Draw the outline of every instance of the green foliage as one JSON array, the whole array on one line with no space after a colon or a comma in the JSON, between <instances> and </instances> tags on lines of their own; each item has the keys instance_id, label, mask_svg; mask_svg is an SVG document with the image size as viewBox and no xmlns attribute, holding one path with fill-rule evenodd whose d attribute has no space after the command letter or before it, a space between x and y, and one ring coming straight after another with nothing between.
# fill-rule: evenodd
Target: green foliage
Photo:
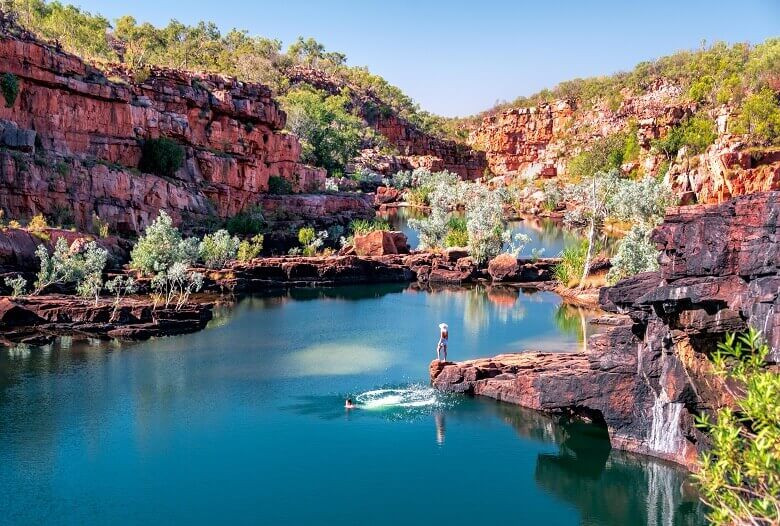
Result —
<instances>
[{"instance_id":1,"label":"green foliage","mask_svg":"<svg viewBox=\"0 0 780 526\"><path fill-rule=\"evenodd\" d=\"M121 301L126 295L133 294L138 290L138 285L134 278L130 276L126 276L118 275L105 283L104 288L114 296L113 307L111 319L113 321L116 317Z\"/></svg>"},{"instance_id":2,"label":"green foliage","mask_svg":"<svg viewBox=\"0 0 780 526\"><path fill-rule=\"evenodd\" d=\"M228 219L225 226L229 233L233 235L246 236L250 236L258 234L264 229L265 222L261 205L257 205L243 211Z\"/></svg>"},{"instance_id":3,"label":"green foliage","mask_svg":"<svg viewBox=\"0 0 780 526\"><path fill-rule=\"evenodd\" d=\"M639 273L659 269L658 258L659 253L649 238L650 230L635 224L631 229L618 243L616 254L611 259L611 267L606 277L607 283L612 285L620 280Z\"/></svg>"},{"instance_id":4,"label":"green foliage","mask_svg":"<svg viewBox=\"0 0 780 526\"><path fill-rule=\"evenodd\" d=\"M102 273L108 258L108 254L106 250L98 246L94 241L90 242L80 251L71 250L64 237L59 237L56 242L54 251L51 255L44 244L38 245L35 254L40 261L40 267L34 287L34 294L40 294L43 290L52 285L61 285L75 282L78 294L84 297L95 296L96 302L102 287Z\"/></svg>"},{"instance_id":5,"label":"green foliage","mask_svg":"<svg viewBox=\"0 0 780 526\"><path fill-rule=\"evenodd\" d=\"M176 262L165 270L157 273L151 280L151 288L156 294L155 307L157 299L161 298L164 302L165 307L168 308L170 304L175 302L175 309L179 311L186 302L191 294L198 291L202 288L204 278L203 274L196 272L187 272L187 266L182 262Z\"/></svg>"},{"instance_id":6,"label":"green foliage","mask_svg":"<svg viewBox=\"0 0 780 526\"><path fill-rule=\"evenodd\" d=\"M9 108L13 106L19 93L19 85L17 77L10 73L4 73L0 78L0 90L1 90L7 106Z\"/></svg>"},{"instance_id":7,"label":"green foliage","mask_svg":"<svg viewBox=\"0 0 780 526\"><path fill-rule=\"evenodd\" d=\"M291 91L280 98L283 107L288 114L287 128L301 139L302 152L301 157L303 161L327 169L329 173L344 172L345 166L357 153L364 135L365 126L362 120L348 111L348 105L352 102L346 94L331 95L324 91L300 88Z\"/></svg>"},{"instance_id":8,"label":"green foliage","mask_svg":"<svg viewBox=\"0 0 780 526\"><path fill-rule=\"evenodd\" d=\"M299 230L298 235L298 240L301 246L289 252L294 255L300 253L301 253L305 256L315 256L323 245L329 235L327 231L315 232L314 228L310 227L304 227Z\"/></svg>"},{"instance_id":9,"label":"green foliage","mask_svg":"<svg viewBox=\"0 0 780 526\"><path fill-rule=\"evenodd\" d=\"M11 297L17 297L25 294L26 289L27 285L27 280L18 274L14 277L6 277L4 280L5 285L11 289Z\"/></svg>"},{"instance_id":10,"label":"green foliage","mask_svg":"<svg viewBox=\"0 0 780 526\"><path fill-rule=\"evenodd\" d=\"M351 222L349 228L350 232L354 235L364 235L374 231L390 231L390 225L386 220L379 218L371 220L356 219Z\"/></svg>"},{"instance_id":11,"label":"green foliage","mask_svg":"<svg viewBox=\"0 0 780 526\"><path fill-rule=\"evenodd\" d=\"M774 92L770 88L765 88L745 98L734 132L749 134L761 143L776 143L780 138L780 106Z\"/></svg>"},{"instance_id":12,"label":"green foliage","mask_svg":"<svg viewBox=\"0 0 780 526\"><path fill-rule=\"evenodd\" d=\"M239 247L239 239L236 237L231 237L227 230L222 229L210 234L205 235L199 245L199 256L206 266L213 269L224 268L228 262L236 259Z\"/></svg>"},{"instance_id":13,"label":"green foliage","mask_svg":"<svg viewBox=\"0 0 780 526\"><path fill-rule=\"evenodd\" d=\"M100 218L97 214L93 213L91 223L92 221L92 233L102 238L108 237L110 235L108 222Z\"/></svg>"},{"instance_id":14,"label":"green foliage","mask_svg":"<svg viewBox=\"0 0 780 526\"><path fill-rule=\"evenodd\" d=\"M575 156L569 163L568 170L574 180L578 181L589 177L598 172L607 172L614 169L619 169L626 159L627 149L631 155L638 154L638 149L634 150L633 143L629 144L629 134L623 133L617 133L596 140L589 149Z\"/></svg>"},{"instance_id":15,"label":"green foliage","mask_svg":"<svg viewBox=\"0 0 780 526\"><path fill-rule=\"evenodd\" d=\"M243 262L248 262L255 258L261 253L263 247L264 237L265 236L257 234L248 240L242 240L238 247L237 260Z\"/></svg>"},{"instance_id":16,"label":"green foliage","mask_svg":"<svg viewBox=\"0 0 780 526\"><path fill-rule=\"evenodd\" d=\"M449 217L447 224L447 232L444 241L445 247L467 247L469 244L469 237L467 227L467 221L465 216L453 215Z\"/></svg>"},{"instance_id":17,"label":"green foliage","mask_svg":"<svg viewBox=\"0 0 780 526\"><path fill-rule=\"evenodd\" d=\"M139 270L142 274L147 275L166 271L175 263L181 263L188 265L195 261L198 255L198 242L194 239L183 239L178 229L173 226L173 221L165 211L161 210L159 215L145 230L145 234L141 236L131 252L130 267Z\"/></svg>"},{"instance_id":18,"label":"green foliage","mask_svg":"<svg viewBox=\"0 0 780 526\"><path fill-rule=\"evenodd\" d=\"M701 456L700 471L694 475L701 490L701 498L710 509L709 518L713 525L764 525L777 524L780 519L780 375L766 366L770 350L753 328L741 336L729 333L712 356L713 371L724 380L723 386L735 400L734 406L718 408L713 421L705 412L696 423L711 436L712 448Z\"/></svg>"},{"instance_id":19,"label":"green foliage","mask_svg":"<svg viewBox=\"0 0 780 526\"><path fill-rule=\"evenodd\" d=\"M586 256L588 252L588 240L583 240L574 245L564 248L560 255L561 261L555 265L553 272L556 279L564 286L571 286L577 284L584 272Z\"/></svg>"},{"instance_id":20,"label":"green foliage","mask_svg":"<svg viewBox=\"0 0 780 526\"><path fill-rule=\"evenodd\" d=\"M184 147L173 140L166 138L161 138L157 139L149 139L144 142L142 150L142 156L139 164L139 168L142 172L155 174L160 176L173 177L178 169L182 167L185 157L185 152Z\"/></svg>"},{"instance_id":21,"label":"green foliage","mask_svg":"<svg viewBox=\"0 0 780 526\"><path fill-rule=\"evenodd\" d=\"M282 177L278 176L270 176L268 183L268 193L274 195L285 195L292 194L293 192L292 184L286 179Z\"/></svg>"},{"instance_id":22,"label":"green foliage","mask_svg":"<svg viewBox=\"0 0 780 526\"><path fill-rule=\"evenodd\" d=\"M28 224L27 228L32 231L40 231L49 228L49 224L43 214L35 214L30 220Z\"/></svg>"},{"instance_id":23,"label":"green foliage","mask_svg":"<svg viewBox=\"0 0 780 526\"><path fill-rule=\"evenodd\" d=\"M651 141L652 146L658 151L664 154L671 161L684 146L689 154L698 154L704 152L704 150L716 140L717 136L714 122L705 116L695 115L690 118L685 120L677 126L671 128L665 137Z\"/></svg>"}]
</instances>

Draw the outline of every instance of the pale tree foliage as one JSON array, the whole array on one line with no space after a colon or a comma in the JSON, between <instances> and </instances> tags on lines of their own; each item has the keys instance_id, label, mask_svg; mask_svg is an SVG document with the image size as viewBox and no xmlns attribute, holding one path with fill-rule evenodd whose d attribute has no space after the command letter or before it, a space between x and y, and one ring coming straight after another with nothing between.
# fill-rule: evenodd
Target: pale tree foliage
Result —
<instances>
[{"instance_id":1,"label":"pale tree foliage","mask_svg":"<svg viewBox=\"0 0 780 526\"><path fill-rule=\"evenodd\" d=\"M606 173L602 172L597 173L590 179L566 189L566 199L576 206L563 217L566 224L587 229L587 247L580 284L584 281L589 272L594 249L595 236L608 218L631 223L632 227L628 234L619 242L616 255L612 261L613 268L608 276L610 283L639 272L658 269L657 252L649 239L649 232L662 221L665 209L674 203L674 196L666 185L650 177L637 181L621 178L617 169Z\"/></svg>"},{"instance_id":2,"label":"pale tree foliage","mask_svg":"<svg viewBox=\"0 0 780 526\"><path fill-rule=\"evenodd\" d=\"M50 255L47 248L42 244L38 246L35 253L40 261L40 267L34 287L33 294L39 294L49 286L75 283L77 292L81 297L94 297L97 303L102 285L102 274L109 254L94 241L87 243L81 251L69 246L64 237L60 237L55 244L54 251Z\"/></svg>"},{"instance_id":3,"label":"pale tree foliage","mask_svg":"<svg viewBox=\"0 0 780 526\"><path fill-rule=\"evenodd\" d=\"M200 258L208 268L222 268L230 261L236 259L240 243L239 239L235 236L231 237L227 230L222 229L210 234L205 235L199 245L199 250Z\"/></svg>"},{"instance_id":4,"label":"pale tree foliage","mask_svg":"<svg viewBox=\"0 0 780 526\"><path fill-rule=\"evenodd\" d=\"M173 226L172 218L165 212L161 210L159 215L145 230L145 234L141 236L131 252L131 259L130 266L146 275L150 275L159 272L165 271L173 264L179 262L189 265L197 260L199 245L197 239L191 238L183 239L179 230Z\"/></svg>"},{"instance_id":5,"label":"pale tree foliage","mask_svg":"<svg viewBox=\"0 0 780 526\"><path fill-rule=\"evenodd\" d=\"M105 287L114 297L111 321L115 320L120 305L123 298L127 295L134 294L137 290L137 283L133 277L118 275L105 283Z\"/></svg>"},{"instance_id":6,"label":"pale tree foliage","mask_svg":"<svg viewBox=\"0 0 780 526\"><path fill-rule=\"evenodd\" d=\"M15 277L7 277L4 279L5 285L11 289L11 297L17 297L25 294L26 289L27 285L27 280L20 275L17 274Z\"/></svg>"},{"instance_id":7,"label":"pale tree foliage","mask_svg":"<svg viewBox=\"0 0 780 526\"><path fill-rule=\"evenodd\" d=\"M173 302L177 311L187 302L191 293L197 292L202 288L204 276L200 273L196 272L188 272L187 266L181 262L176 262L164 272L160 272L155 275L151 282L151 288L159 295L155 299L155 307L158 298L162 299L166 308Z\"/></svg>"},{"instance_id":8,"label":"pale tree foliage","mask_svg":"<svg viewBox=\"0 0 780 526\"><path fill-rule=\"evenodd\" d=\"M511 242L510 232L506 230L503 215L503 201L502 196L499 192L493 191L484 186L471 184L465 194L465 202L467 229L469 236L469 252L473 260L478 263L483 263L495 257L500 253L505 242Z\"/></svg>"}]
</instances>

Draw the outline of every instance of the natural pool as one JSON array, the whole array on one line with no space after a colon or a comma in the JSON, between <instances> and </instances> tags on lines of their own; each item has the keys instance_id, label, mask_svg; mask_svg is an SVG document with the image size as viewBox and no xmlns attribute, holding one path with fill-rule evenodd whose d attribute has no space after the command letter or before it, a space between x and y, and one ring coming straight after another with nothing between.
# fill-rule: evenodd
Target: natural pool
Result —
<instances>
[{"instance_id":1,"label":"natural pool","mask_svg":"<svg viewBox=\"0 0 780 526\"><path fill-rule=\"evenodd\" d=\"M507 226L513 234L525 234L530 237L530 241L523 249L521 256L529 257L535 250L545 257L557 257L565 248L577 245L583 238L572 230L564 228L560 220L554 220L547 218L536 218L530 217L524 220L508 221ZM422 218L426 215L419 209L411 207L400 207L388 209L379 213L379 217L386 219L392 228L404 232L407 236L411 248L417 248L419 244L419 234L408 225L409 218ZM613 252L616 239L603 233L599 240L600 245L609 253Z\"/></svg>"},{"instance_id":2,"label":"natural pool","mask_svg":"<svg viewBox=\"0 0 780 526\"><path fill-rule=\"evenodd\" d=\"M427 367L433 355L439 321L447 321L451 326L450 358L461 359L529 348L577 349L586 312L561 305L559 297L548 293L519 293L504 289L465 289L428 292L401 285L311 289L244 299L234 308L224 309L204 332L128 345L76 342L64 338L51 347L2 349L0 357L0 522L11 524L486 524L490 523L564 525L702 524L703 519L682 471L664 462L611 450L600 429L589 426L563 426L540 414L488 400L438 394L427 388ZM348 413L342 408L345 396L355 396L363 406Z\"/></svg>"}]
</instances>

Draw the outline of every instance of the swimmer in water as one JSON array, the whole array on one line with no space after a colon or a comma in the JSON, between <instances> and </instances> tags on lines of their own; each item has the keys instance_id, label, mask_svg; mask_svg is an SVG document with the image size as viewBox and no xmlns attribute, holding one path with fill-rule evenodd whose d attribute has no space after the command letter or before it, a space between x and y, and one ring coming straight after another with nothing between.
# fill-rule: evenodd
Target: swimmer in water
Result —
<instances>
[{"instance_id":1,"label":"swimmer in water","mask_svg":"<svg viewBox=\"0 0 780 526\"><path fill-rule=\"evenodd\" d=\"M356 407L353 402L352 399L348 398L345 402L345 408L348 409L353 409Z\"/></svg>"},{"instance_id":2,"label":"swimmer in water","mask_svg":"<svg viewBox=\"0 0 780 526\"><path fill-rule=\"evenodd\" d=\"M444 323L439 324L440 332L440 337L439 341L437 345L437 360L446 362L447 360L448 332L448 325Z\"/></svg>"}]
</instances>

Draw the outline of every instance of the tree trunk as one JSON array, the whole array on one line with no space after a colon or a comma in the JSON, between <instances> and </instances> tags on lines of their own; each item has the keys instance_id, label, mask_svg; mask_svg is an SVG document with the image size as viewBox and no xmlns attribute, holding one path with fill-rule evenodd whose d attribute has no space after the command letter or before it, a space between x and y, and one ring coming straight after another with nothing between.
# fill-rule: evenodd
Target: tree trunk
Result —
<instances>
[{"instance_id":1,"label":"tree trunk","mask_svg":"<svg viewBox=\"0 0 780 526\"><path fill-rule=\"evenodd\" d=\"M598 207L596 191L597 187L596 177L594 175L593 182L593 201L591 213L591 222L588 240L588 247L583 267L583 273L579 285L579 289L583 286L590 269L590 261L592 257L593 241L595 236L596 220L597 209Z\"/></svg>"}]
</instances>

